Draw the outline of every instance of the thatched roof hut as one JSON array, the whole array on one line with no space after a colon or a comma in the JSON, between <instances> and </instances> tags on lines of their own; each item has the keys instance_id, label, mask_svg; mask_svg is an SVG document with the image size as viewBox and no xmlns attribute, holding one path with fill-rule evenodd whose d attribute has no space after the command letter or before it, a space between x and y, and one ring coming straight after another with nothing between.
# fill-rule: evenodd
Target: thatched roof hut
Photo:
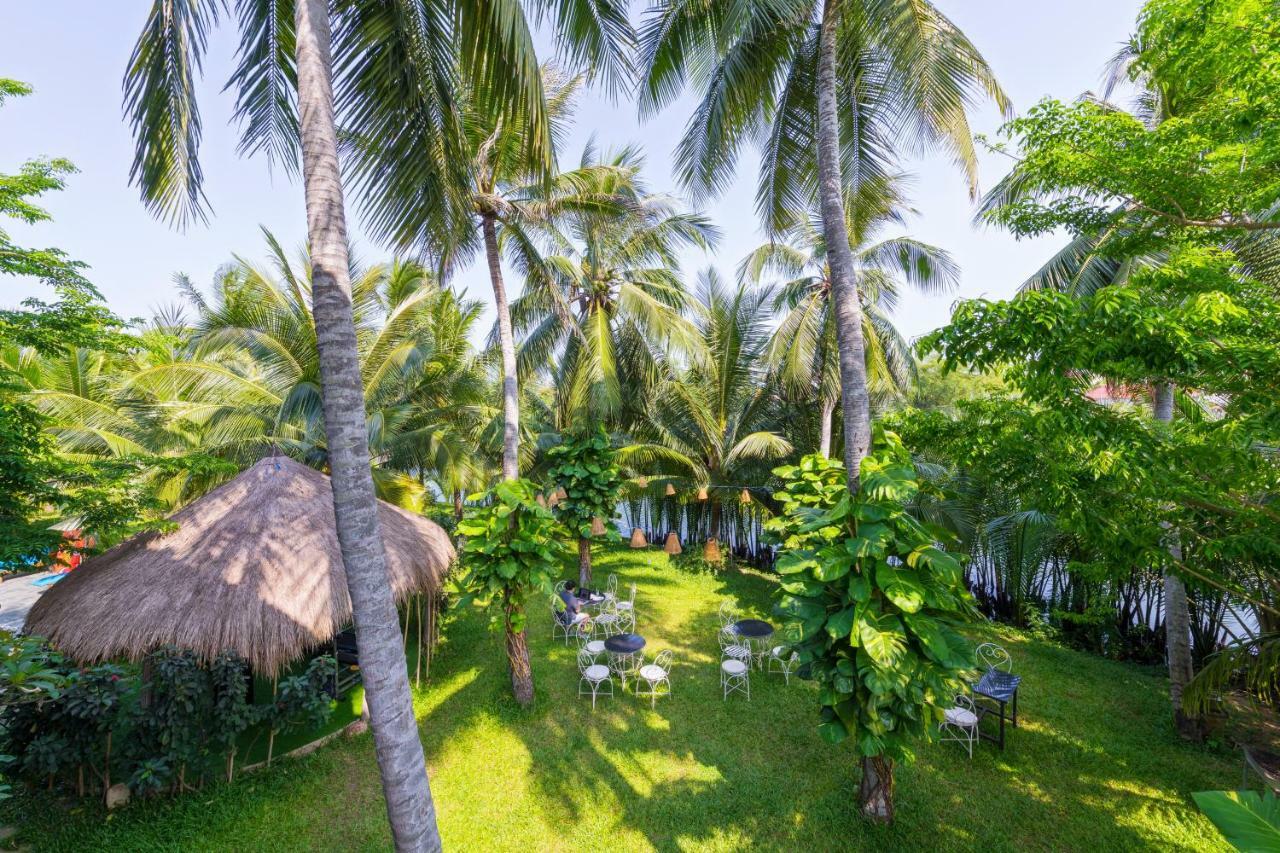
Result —
<instances>
[{"instance_id":1,"label":"thatched roof hut","mask_svg":"<svg viewBox=\"0 0 1280 853\"><path fill-rule=\"evenodd\" d=\"M207 660L228 649L243 657L256 671L271 676L315 647L332 639L351 620L352 610L336 530L329 477L283 456L263 459L227 483L181 509L172 518L179 528L170 534L142 533L91 559L47 591L28 614L24 630L48 638L55 648L83 664L113 659L135 660L166 643L193 650ZM396 600L437 589L456 554L444 530L429 520L380 501L379 516L391 583Z\"/></svg>"}]
</instances>

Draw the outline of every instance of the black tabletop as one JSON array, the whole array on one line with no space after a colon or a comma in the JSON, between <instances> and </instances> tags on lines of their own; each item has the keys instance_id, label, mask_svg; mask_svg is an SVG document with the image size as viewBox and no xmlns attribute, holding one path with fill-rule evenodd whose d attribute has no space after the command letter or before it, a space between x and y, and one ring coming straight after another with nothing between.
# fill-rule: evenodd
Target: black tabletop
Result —
<instances>
[{"instance_id":1,"label":"black tabletop","mask_svg":"<svg viewBox=\"0 0 1280 853\"><path fill-rule=\"evenodd\" d=\"M604 642L605 647L608 651L618 653L632 653L637 652L644 648L646 642L644 638L637 634L619 634L608 637Z\"/></svg>"},{"instance_id":2,"label":"black tabletop","mask_svg":"<svg viewBox=\"0 0 1280 853\"><path fill-rule=\"evenodd\" d=\"M774 633L774 629L772 625L766 621L755 619L745 619L735 622L732 627L735 633L742 637L753 638L762 638L770 636Z\"/></svg>"}]
</instances>

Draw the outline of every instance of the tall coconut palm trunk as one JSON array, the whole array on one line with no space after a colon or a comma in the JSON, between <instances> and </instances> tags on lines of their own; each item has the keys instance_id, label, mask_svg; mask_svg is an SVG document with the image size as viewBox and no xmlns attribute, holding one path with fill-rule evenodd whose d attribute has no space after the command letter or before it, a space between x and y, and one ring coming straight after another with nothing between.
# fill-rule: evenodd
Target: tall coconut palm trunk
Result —
<instances>
[{"instance_id":1,"label":"tall coconut palm trunk","mask_svg":"<svg viewBox=\"0 0 1280 853\"><path fill-rule=\"evenodd\" d=\"M592 582L592 571L591 540L587 537L579 536L578 541L579 569L579 585L582 587L589 587Z\"/></svg>"},{"instance_id":2,"label":"tall coconut palm trunk","mask_svg":"<svg viewBox=\"0 0 1280 853\"><path fill-rule=\"evenodd\" d=\"M403 851L439 851L441 847L419 734L414 716L401 631L387 573L369 457L364 400L353 315L344 204L337 149L332 86L331 28L325 0L298 0L295 10L297 79L304 186L312 276L313 309L323 393L323 407L337 531L352 604L366 694L385 799L396 848Z\"/></svg>"},{"instance_id":3,"label":"tall coconut palm trunk","mask_svg":"<svg viewBox=\"0 0 1280 853\"><path fill-rule=\"evenodd\" d=\"M841 173L836 70L836 41L840 0L825 0L821 25L817 66L817 152L820 202L832 284L832 298L838 341L844 437L844 454L849 492L858 493L860 464L870 449L871 428L861 307L855 280L855 264L848 236L842 195L844 186ZM882 756L870 756L862 759L861 809L864 816L879 822L891 822L893 814L893 764Z\"/></svg>"},{"instance_id":4,"label":"tall coconut palm trunk","mask_svg":"<svg viewBox=\"0 0 1280 853\"><path fill-rule=\"evenodd\" d=\"M514 480L519 477L519 410L516 357L509 305L501 270L495 215L485 212L482 216L482 232L494 298L503 375L503 398L504 432L502 463L503 479ZM506 618L504 622L505 644L515 699L524 707L533 701L534 689L525 630L515 630L512 617L518 604L508 601L505 606Z\"/></svg>"},{"instance_id":5,"label":"tall coconut palm trunk","mask_svg":"<svg viewBox=\"0 0 1280 853\"><path fill-rule=\"evenodd\" d=\"M525 630L514 631L513 624L517 622L523 622L523 608L521 603L515 600L508 593L503 603L505 638L505 648L514 697L521 706L528 707L534 700L534 684Z\"/></svg>"},{"instance_id":6,"label":"tall coconut palm trunk","mask_svg":"<svg viewBox=\"0 0 1280 853\"><path fill-rule=\"evenodd\" d=\"M487 260L494 297L503 374L502 386L503 390L504 436L502 463L503 477L509 481L519 478L518 450L519 446L519 410L516 356L509 305L501 270L495 217L492 213L482 214L482 230Z\"/></svg>"},{"instance_id":7,"label":"tall coconut palm trunk","mask_svg":"<svg viewBox=\"0 0 1280 853\"><path fill-rule=\"evenodd\" d=\"M855 263L848 236L843 199L843 181L841 173L836 68L836 40L840 0L826 0L823 10L817 66L817 151L820 204L832 283L832 298L838 341L843 422L845 445L844 452L850 493L858 492L860 461L869 453L871 428L863 333L862 312L855 279Z\"/></svg>"},{"instance_id":8,"label":"tall coconut palm trunk","mask_svg":"<svg viewBox=\"0 0 1280 853\"><path fill-rule=\"evenodd\" d=\"M819 446L819 451L823 457L830 457L831 452L835 401L824 398L821 402Z\"/></svg>"},{"instance_id":9,"label":"tall coconut palm trunk","mask_svg":"<svg viewBox=\"0 0 1280 853\"><path fill-rule=\"evenodd\" d=\"M1169 691L1177 730L1183 737L1198 738L1201 733L1200 719L1183 713L1182 695L1194 672L1190 641L1191 623L1185 584L1174 571L1166 571L1163 577L1167 664L1169 672ZM1156 420L1167 423L1173 420L1174 388L1170 383L1158 383L1155 390L1154 415ZM1168 549L1173 560L1182 561L1182 550L1175 531L1169 530Z\"/></svg>"}]
</instances>

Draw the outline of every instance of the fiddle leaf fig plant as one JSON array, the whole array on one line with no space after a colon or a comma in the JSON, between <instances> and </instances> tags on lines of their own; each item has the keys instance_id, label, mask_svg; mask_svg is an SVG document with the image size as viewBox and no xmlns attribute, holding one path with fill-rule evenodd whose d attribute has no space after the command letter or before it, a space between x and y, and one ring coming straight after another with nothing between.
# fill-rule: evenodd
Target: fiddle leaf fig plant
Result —
<instances>
[{"instance_id":1,"label":"fiddle leaf fig plant","mask_svg":"<svg viewBox=\"0 0 1280 853\"><path fill-rule=\"evenodd\" d=\"M579 554L579 583L583 586L590 585L592 570L590 546L593 539L602 536L615 542L620 538L614 526L602 522L614 515L622 480L610 439L603 427L599 426L593 431L570 437L562 444L548 450L547 455L552 464L549 475L553 483L564 490L564 496L557 507L558 514L567 527L577 533Z\"/></svg>"},{"instance_id":2,"label":"fiddle leaf fig plant","mask_svg":"<svg viewBox=\"0 0 1280 853\"><path fill-rule=\"evenodd\" d=\"M946 708L963 688L962 676L973 667L971 646L958 631L977 614L958 560L939 546L948 536L911 516L907 508L926 486L917 477L911 458L896 435L885 431L861 465L859 494L848 493L843 463L817 454L804 457L799 464L774 469L785 485L775 495L782 509L765 527L783 550L776 565L781 581L776 611L795 640L802 673L819 683L819 733L832 744L850 741L864 761L863 787L880 784L886 791L863 791L863 801L892 805L892 763L911 759L913 741L933 736Z\"/></svg>"}]
</instances>

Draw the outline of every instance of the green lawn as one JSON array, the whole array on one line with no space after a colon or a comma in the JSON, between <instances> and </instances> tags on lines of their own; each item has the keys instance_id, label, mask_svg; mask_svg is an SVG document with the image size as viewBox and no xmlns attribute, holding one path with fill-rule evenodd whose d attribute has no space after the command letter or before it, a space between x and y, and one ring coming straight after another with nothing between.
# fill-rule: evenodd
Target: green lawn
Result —
<instances>
[{"instance_id":1,"label":"green lawn","mask_svg":"<svg viewBox=\"0 0 1280 853\"><path fill-rule=\"evenodd\" d=\"M1238 785L1239 765L1231 755L1181 743L1170 733L1163 679L1146 670L1097 659L996 627L984 632L1008 647L1023 679L1021 722L1003 753L984 743L971 762L956 744L921 745L917 761L897 773L897 823L889 828L867 826L854 815L858 764L848 748L829 746L817 736L813 685L753 674L752 699L720 700L715 635L718 602L727 595L758 615L768 615L772 581L757 573L686 576L669 567L661 551L600 553L596 571L639 583L638 614L649 652L674 649L673 696L659 700L656 711L629 694L603 700L593 714L588 699L578 699L574 650L550 641L550 618L542 601L533 603L530 645L539 694L535 710L523 712L511 700L499 639L478 611L451 619L429 682L416 698L446 850L562 850L919 849L1050 850L1221 849L1220 841L1190 803L1190 791ZM94 806L72 809L24 796L5 806L5 817L21 826L18 841L39 850L373 850L390 848L370 736L365 734L221 787L177 799L138 804L106 819Z\"/></svg>"}]
</instances>

